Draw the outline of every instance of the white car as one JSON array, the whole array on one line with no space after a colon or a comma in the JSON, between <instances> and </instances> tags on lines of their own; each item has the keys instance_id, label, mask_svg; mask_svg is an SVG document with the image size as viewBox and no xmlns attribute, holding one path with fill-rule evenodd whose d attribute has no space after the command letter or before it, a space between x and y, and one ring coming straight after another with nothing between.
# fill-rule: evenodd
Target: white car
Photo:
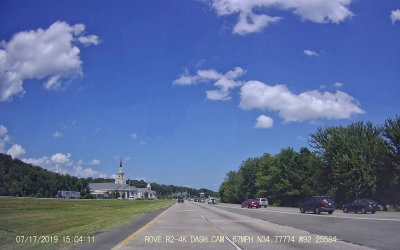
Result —
<instances>
[{"instance_id":1,"label":"white car","mask_svg":"<svg viewBox=\"0 0 400 250\"><path fill-rule=\"evenodd\" d=\"M256 199L259 203L261 208L263 206L266 208L268 206L268 202L267 198L257 198Z\"/></svg>"}]
</instances>

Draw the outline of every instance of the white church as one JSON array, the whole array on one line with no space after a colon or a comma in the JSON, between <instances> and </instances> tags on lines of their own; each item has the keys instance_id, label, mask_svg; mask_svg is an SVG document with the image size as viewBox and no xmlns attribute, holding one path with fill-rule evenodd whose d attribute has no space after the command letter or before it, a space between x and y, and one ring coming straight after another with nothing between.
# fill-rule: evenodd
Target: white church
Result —
<instances>
[{"instance_id":1,"label":"white church","mask_svg":"<svg viewBox=\"0 0 400 250\"><path fill-rule=\"evenodd\" d=\"M126 181L124 178L124 172L122 166L122 161L121 159L119 170L118 168L117 178L115 179L115 183L89 183L90 194L95 196L97 198L106 198L110 197L113 192L118 192L120 196L124 199L156 199L156 195L155 191L152 191L150 183L148 183L146 188L137 188L126 183Z\"/></svg>"}]
</instances>

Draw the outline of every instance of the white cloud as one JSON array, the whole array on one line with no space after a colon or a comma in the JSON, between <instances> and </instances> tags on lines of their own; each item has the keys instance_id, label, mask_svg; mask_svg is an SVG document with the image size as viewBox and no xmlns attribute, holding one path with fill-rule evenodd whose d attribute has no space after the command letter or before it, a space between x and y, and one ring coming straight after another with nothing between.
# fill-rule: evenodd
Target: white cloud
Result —
<instances>
[{"instance_id":1,"label":"white cloud","mask_svg":"<svg viewBox=\"0 0 400 250\"><path fill-rule=\"evenodd\" d=\"M90 44L98 45L100 42L98 36L94 35L91 35L87 36L82 36L78 37L78 41L83 44L87 46L92 45Z\"/></svg>"},{"instance_id":2,"label":"white cloud","mask_svg":"<svg viewBox=\"0 0 400 250\"><path fill-rule=\"evenodd\" d=\"M350 118L352 115L365 113L359 106L359 103L351 96L344 92L340 91L336 91L336 93L331 93L326 91L322 93L316 90L308 91L298 94L294 94L284 85L268 85L259 81L247 81L241 89L241 101L239 106L245 110L256 109L276 111L286 122L291 122L320 119L339 119Z\"/></svg>"},{"instance_id":3,"label":"white cloud","mask_svg":"<svg viewBox=\"0 0 400 250\"><path fill-rule=\"evenodd\" d=\"M12 156L12 158L17 158L22 155L26 153L26 150L22 148L22 146L18 144L14 144L7 152L7 154Z\"/></svg>"},{"instance_id":4,"label":"white cloud","mask_svg":"<svg viewBox=\"0 0 400 250\"><path fill-rule=\"evenodd\" d=\"M135 139L137 138L137 134L136 133L132 133L131 136L134 140Z\"/></svg>"},{"instance_id":5,"label":"white cloud","mask_svg":"<svg viewBox=\"0 0 400 250\"><path fill-rule=\"evenodd\" d=\"M91 168L82 168L83 161L79 160L76 164L71 160L71 154L56 153L49 157L48 156L44 156L40 158L36 158L22 159L25 163L31 164L35 166L39 166L50 171L62 174L67 174L83 178L90 177L106 177L107 175Z\"/></svg>"},{"instance_id":6,"label":"white cloud","mask_svg":"<svg viewBox=\"0 0 400 250\"><path fill-rule=\"evenodd\" d=\"M102 162L100 160L96 159L95 159L90 162L88 163L91 165L98 165Z\"/></svg>"},{"instance_id":7,"label":"white cloud","mask_svg":"<svg viewBox=\"0 0 400 250\"><path fill-rule=\"evenodd\" d=\"M62 137L64 135L62 133L56 130L53 134L52 136L56 138Z\"/></svg>"},{"instance_id":8,"label":"white cloud","mask_svg":"<svg viewBox=\"0 0 400 250\"><path fill-rule=\"evenodd\" d=\"M173 84L176 85L184 86L188 86L198 83L196 82L200 79L199 76L190 76L188 71L189 70L185 69L184 73L177 79L173 81Z\"/></svg>"},{"instance_id":9,"label":"white cloud","mask_svg":"<svg viewBox=\"0 0 400 250\"><path fill-rule=\"evenodd\" d=\"M309 56L317 56L318 58L319 54L317 52L310 50L306 49L308 50L304 50L304 53Z\"/></svg>"},{"instance_id":10,"label":"white cloud","mask_svg":"<svg viewBox=\"0 0 400 250\"><path fill-rule=\"evenodd\" d=\"M173 85L192 85L196 84L200 82L208 82L212 81L214 86L219 89L206 91L207 99L212 100L230 100L230 90L237 87L242 86L243 83L235 79L245 74L246 71L239 67L235 67L234 69L229 71L224 74L218 72L212 69L206 70L198 70L195 76L189 75L187 71L177 79L173 81Z\"/></svg>"},{"instance_id":11,"label":"white cloud","mask_svg":"<svg viewBox=\"0 0 400 250\"><path fill-rule=\"evenodd\" d=\"M23 96L25 92L23 86L23 82L28 79L45 79L44 88L48 90L55 90L64 89L70 81L74 78L82 75L82 62L79 57L80 49L76 46L79 42L85 45L94 44L98 44L98 37L93 35L87 36L83 35L85 28L84 24L78 24L71 26L68 23L57 21L48 28L44 30L40 28L36 30L24 31L14 34L9 42L1 41L0 46L0 101L10 100L15 95Z\"/></svg>"},{"instance_id":12,"label":"white cloud","mask_svg":"<svg viewBox=\"0 0 400 250\"><path fill-rule=\"evenodd\" d=\"M140 144L144 145L147 144L145 141L140 141Z\"/></svg>"},{"instance_id":13,"label":"white cloud","mask_svg":"<svg viewBox=\"0 0 400 250\"><path fill-rule=\"evenodd\" d=\"M255 128L272 128L273 124L273 119L270 117L264 115L260 115L257 119L256 123Z\"/></svg>"},{"instance_id":14,"label":"white cloud","mask_svg":"<svg viewBox=\"0 0 400 250\"><path fill-rule=\"evenodd\" d=\"M337 82L333 84L335 85L334 86L337 88L339 88L343 86L343 83Z\"/></svg>"},{"instance_id":15,"label":"white cloud","mask_svg":"<svg viewBox=\"0 0 400 250\"><path fill-rule=\"evenodd\" d=\"M7 134L8 133L8 129L3 125L0 124L0 136L3 136Z\"/></svg>"},{"instance_id":16,"label":"white cloud","mask_svg":"<svg viewBox=\"0 0 400 250\"><path fill-rule=\"evenodd\" d=\"M50 171L62 174L67 174L79 177L107 177L104 173L94 170L91 168L82 168L83 161L81 159L75 164L71 157L70 153L65 154L61 153L56 153L50 156L45 156L38 158L28 158L20 159L24 162L35 166L39 166ZM9 132L5 126L0 124L0 153L3 153L6 145L12 143L10 138L7 133ZM26 153L26 151L21 145L17 144L13 144L12 146L6 153L10 155L14 158L17 158L22 155ZM100 160L95 159L88 164L96 165L100 163Z\"/></svg>"},{"instance_id":17,"label":"white cloud","mask_svg":"<svg viewBox=\"0 0 400 250\"><path fill-rule=\"evenodd\" d=\"M8 135L8 129L4 125L0 124L0 153L4 153L5 152L5 148L6 144L12 143L11 142L11 140L9 136Z\"/></svg>"},{"instance_id":18,"label":"white cloud","mask_svg":"<svg viewBox=\"0 0 400 250\"><path fill-rule=\"evenodd\" d=\"M72 165L72 161L70 159L71 155L69 152L68 154L56 153L57 154L53 154L50 158L51 162L55 163L56 164Z\"/></svg>"},{"instance_id":19,"label":"white cloud","mask_svg":"<svg viewBox=\"0 0 400 250\"><path fill-rule=\"evenodd\" d=\"M343 21L354 14L347 8L353 0L279 0L248 0L244 1L236 0L212 0L212 6L216 11L219 16L238 14L238 20L233 30L233 32L240 35L244 35L248 33L259 32L271 23L278 22L282 17L273 17L266 14L262 14L261 12L265 12L273 8L281 9L286 11L290 11L302 19L318 23L339 23ZM256 8L257 13L253 12Z\"/></svg>"},{"instance_id":20,"label":"white cloud","mask_svg":"<svg viewBox=\"0 0 400 250\"><path fill-rule=\"evenodd\" d=\"M391 13L390 19L391 18L393 25L396 21L400 21L400 9L396 9L398 10L393 10Z\"/></svg>"}]
</instances>

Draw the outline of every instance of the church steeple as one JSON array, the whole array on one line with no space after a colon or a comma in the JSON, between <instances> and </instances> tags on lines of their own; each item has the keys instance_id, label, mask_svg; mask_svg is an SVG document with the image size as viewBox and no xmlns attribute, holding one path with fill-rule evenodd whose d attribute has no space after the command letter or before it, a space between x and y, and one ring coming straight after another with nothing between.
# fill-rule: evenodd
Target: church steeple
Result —
<instances>
[{"instance_id":1,"label":"church steeple","mask_svg":"<svg viewBox=\"0 0 400 250\"><path fill-rule=\"evenodd\" d=\"M124 172L122 166L122 158L120 161L120 165L117 175L117 179L115 180L115 184L126 184L126 182L124 178Z\"/></svg>"}]
</instances>

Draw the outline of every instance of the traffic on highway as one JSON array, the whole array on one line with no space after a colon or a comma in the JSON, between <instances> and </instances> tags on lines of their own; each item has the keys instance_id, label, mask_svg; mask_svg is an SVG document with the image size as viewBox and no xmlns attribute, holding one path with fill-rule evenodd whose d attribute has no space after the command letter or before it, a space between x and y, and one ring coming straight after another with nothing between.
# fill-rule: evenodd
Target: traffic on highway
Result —
<instances>
[{"instance_id":1,"label":"traffic on highway","mask_svg":"<svg viewBox=\"0 0 400 250\"><path fill-rule=\"evenodd\" d=\"M115 249L398 249L398 234L400 230L400 217L398 213L392 212L378 212L374 214L348 213L341 212L319 214L314 212L308 213L300 213L299 208L281 207L265 207L257 206L258 200L247 200L254 205L253 209L237 204L220 203L208 204L207 199L204 203L189 199L184 202L178 202L170 207L143 229L138 231L119 244ZM314 199L325 199L329 205L331 201L321 197L310 197Z\"/></svg>"}]
</instances>

